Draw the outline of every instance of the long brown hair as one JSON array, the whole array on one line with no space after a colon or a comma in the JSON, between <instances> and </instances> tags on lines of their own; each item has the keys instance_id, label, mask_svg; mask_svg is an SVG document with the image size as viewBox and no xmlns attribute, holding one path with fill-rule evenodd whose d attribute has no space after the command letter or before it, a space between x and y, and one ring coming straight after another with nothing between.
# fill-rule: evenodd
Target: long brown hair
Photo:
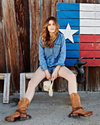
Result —
<instances>
[{"instance_id":1,"label":"long brown hair","mask_svg":"<svg viewBox=\"0 0 100 125\"><path fill-rule=\"evenodd\" d=\"M58 35L59 25L55 17L49 17L45 22L43 26L42 31L40 35L42 39L43 43L42 41L42 46L44 47L48 47L52 48L54 45L55 40L56 40ZM48 25L50 20L52 20L53 21L55 26L56 26L56 29L52 36L52 39L50 36L48 29Z\"/></svg>"}]
</instances>

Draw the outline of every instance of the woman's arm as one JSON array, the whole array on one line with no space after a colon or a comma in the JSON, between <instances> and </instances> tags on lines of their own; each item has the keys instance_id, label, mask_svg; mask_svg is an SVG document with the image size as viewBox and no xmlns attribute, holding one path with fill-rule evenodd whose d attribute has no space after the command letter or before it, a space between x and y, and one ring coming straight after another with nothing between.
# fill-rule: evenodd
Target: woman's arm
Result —
<instances>
[{"instance_id":1,"label":"woman's arm","mask_svg":"<svg viewBox=\"0 0 100 125\"><path fill-rule=\"evenodd\" d=\"M42 70L46 70L47 68L47 66L44 53L44 49L42 45L42 41L40 36L39 39L39 59L40 65L42 69Z\"/></svg>"},{"instance_id":2,"label":"woman's arm","mask_svg":"<svg viewBox=\"0 0 100 125\"><path fill-rule=\"evenodd\" d=\"M43 69L45 73L45 77L48 79L51 79L51 75L48 70L47 67L47 65L44 53L44 49L42 45L41 38L40 36L39 41L39 59L40 65L42 69L42 71Z\"/></svg>"},{"instance_id":3,"label":"woman's arm","mask_svg":"<svg viewBox=\"0 0 100 125\"><path fill-rule=\"evenodd\" d=\"M57 66L52 74L52 80L55 80L57 78L58 74L58 72L61 66L63 66L66 58L66 43L64 35L61 35L61 48L59 58L57 64L56 62Z\"/></svg>"},{"instance_id":4,"label":"woman's arm","mask_svg":"<svg viewBox=\"0 0 100 125\"><path fill-rule=\"evenodd\" d=\"M62 33L61 38L61 48L59 58L57 64L58 65L63 66L66 58L66 43L64 35Z\"/></svg>"}]
</instances>

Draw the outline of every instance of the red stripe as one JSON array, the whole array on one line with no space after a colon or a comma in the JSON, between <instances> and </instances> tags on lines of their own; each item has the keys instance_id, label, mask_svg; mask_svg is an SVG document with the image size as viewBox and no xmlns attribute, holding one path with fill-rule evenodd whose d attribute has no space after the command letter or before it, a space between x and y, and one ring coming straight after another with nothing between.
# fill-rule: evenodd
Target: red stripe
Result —
<instances>
[{"instance_id":1,"label":"red stripe","mask_svg":"<svg viewBox=\"0 0 100 125\"><path fill-rule=\"evenodd\" d=\"M80 42L100 42L100 35L80 35Z\"/></svg>"},{"instance_id":2,"label":"red stripe","mask_svg":"<svg viewBox=\"0 0 100 125\"><path fill-rule=\"evenodd\" d=\"M100 59L82 59L82 61L87 61L87 64L83 66L100 66Z\"/></svg>"},{"instance_id":3,"label":"red stripe","mask_svg":"<svg viewBox=\"0 0 100 125\"><path fill-rule=\"evenodd\" d=\"M89 58L100 58L100 51L80 51L80 57Z\"/></svg>"},{"instance_id":4,"label":"red stripe","mask_svg":"<svg viewBox=\"0 0 100 125\"><path fill-rule=\"evenodd\" d=\"M80 57L83 57L84 58L83 61L88 61L88 63L84 66L100 66L100 35L80 35Z\"/></svg>"}]
</instances>

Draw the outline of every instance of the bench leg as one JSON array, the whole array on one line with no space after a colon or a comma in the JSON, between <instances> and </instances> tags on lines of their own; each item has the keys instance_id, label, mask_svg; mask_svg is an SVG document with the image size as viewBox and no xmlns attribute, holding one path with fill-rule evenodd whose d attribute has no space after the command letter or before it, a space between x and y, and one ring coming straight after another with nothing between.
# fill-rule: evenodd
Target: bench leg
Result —
<instances>
[{"instance_id":1,"label":"bench leg","mask_svg":"<svg viewBox=\"0 0 100 125\"><path fill-rule=\"evenodd\" d=\"M4 82L4 86L3 99L3 103L9 103L9 96L10 84L10 78L11 74L10 73L6 73L8 74L5 74Z\"/></svg>"},{"instance_id":2,"label":"bench leg","mask_svg":"<svg viewBox=\"0 0 100 125\"><path fill-rule=\"evenodd\" d=\"M25 96L25 90L26 82L26 78L25 73L20 73L20 99L24 98Z\"/></svg>"}]
</instances>

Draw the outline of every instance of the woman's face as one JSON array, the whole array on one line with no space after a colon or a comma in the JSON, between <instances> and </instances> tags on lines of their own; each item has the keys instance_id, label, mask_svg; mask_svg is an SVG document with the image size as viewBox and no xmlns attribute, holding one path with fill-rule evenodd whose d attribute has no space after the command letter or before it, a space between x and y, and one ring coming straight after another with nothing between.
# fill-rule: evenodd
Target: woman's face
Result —
<instances>
[{"instance_id":1,"label":"woman's face","mask_svg":"<svg viewBox=\"0 0 100 125\"><path fill-rule=\"evenodd\" d=\"M56 29L56 26L53 20L50 20L48 24L48 29L49 33L54 33Z\"/></svg>"}]
</instances>

